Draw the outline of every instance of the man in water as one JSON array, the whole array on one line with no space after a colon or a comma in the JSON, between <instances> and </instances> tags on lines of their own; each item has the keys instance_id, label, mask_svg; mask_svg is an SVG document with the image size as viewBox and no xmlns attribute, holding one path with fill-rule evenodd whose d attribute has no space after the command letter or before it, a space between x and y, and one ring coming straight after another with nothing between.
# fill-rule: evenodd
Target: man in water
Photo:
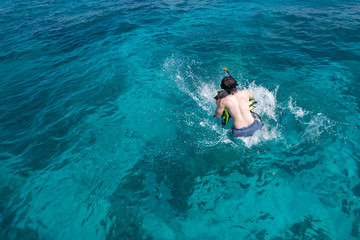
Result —
<instances>
[{"instance_id":1,"label":"man in water","mask_svg":"<svg viewBox=\"0 0 360 240\"><path fill-rule=\"evenodd\" d=\"M230 114L233 119L233 125L230 131L230 135L234 137L244 137L253 136L254 132L261 129L262 127L260 120L256 115L252 115L249 109L249 100L254 98L253 94L247 90L237 91L236 86L238 85L235 79L231 77L226 77L222 79L221 88L229 94L227 96L221 99L216 100L217 107L215 111L215 117L220 118L225 108L229 111Z\"/></svg>"}]
</instances>

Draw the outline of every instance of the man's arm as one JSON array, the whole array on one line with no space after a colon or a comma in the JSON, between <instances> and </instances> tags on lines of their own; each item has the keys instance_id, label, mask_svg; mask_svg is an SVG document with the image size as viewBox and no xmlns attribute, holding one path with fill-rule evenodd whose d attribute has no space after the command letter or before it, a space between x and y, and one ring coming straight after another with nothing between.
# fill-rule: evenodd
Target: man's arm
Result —
<instances>
[{"instance_id":1,"label":"man's arm","mask_svg":"<svg viewBox=\"0 0 360 240\"><path fill-rule=\"evenodd\" d=\"M247 90L242 90L244 91L248 94L249 98L250 99L254 99L254 95L249 91Z\"/></svg>"},{"instance_id":2,"label":"man's arm","mask_svg":"<svg viewBox=\"0 0 360 240\"><path fill-rule=\"evenodd\" d=\"M216 100L217 108L216 108L214 117L219 118L220 118L225 108L224 104L219 100Z\"/></svg>"}]
</instances>

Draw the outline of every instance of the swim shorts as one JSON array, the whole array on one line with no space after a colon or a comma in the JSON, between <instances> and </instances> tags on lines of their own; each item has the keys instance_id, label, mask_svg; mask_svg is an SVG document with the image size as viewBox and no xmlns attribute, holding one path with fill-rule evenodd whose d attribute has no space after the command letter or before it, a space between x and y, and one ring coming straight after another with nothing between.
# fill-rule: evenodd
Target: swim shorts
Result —
<instances>
[{"instance_id":1,"label":"swim shorts","mask_svg":"<svg viewBox=\"0 0 360 240\"><path fill-rule=\"evenodd\" d=\"M260 122L259 118L253 115L253 116L255 119L253 123L247 126L243 127L239 129L234 128L234 126L231 127L230 132L230 136L235 137L248 137L253 135L255 131L259 130L262 128L262 124Z\"/></svg>"}]
</instances>

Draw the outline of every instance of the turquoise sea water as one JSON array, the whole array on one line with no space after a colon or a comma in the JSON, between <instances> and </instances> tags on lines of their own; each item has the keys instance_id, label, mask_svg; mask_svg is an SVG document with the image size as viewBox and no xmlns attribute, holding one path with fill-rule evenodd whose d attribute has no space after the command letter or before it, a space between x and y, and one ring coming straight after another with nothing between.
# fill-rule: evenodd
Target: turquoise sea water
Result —
<instances>
[{"instance_id":1,"label":"turquoise sea water","mask_svg":"<svg viewBox=\"0 0 360 240\"><path fill-rule=\"evenodd\" d=\"M198 1L96 1L92 0L72 1L14 1L3 0L0 7L0 239L299 239L360 239L360 3L356 1ZM221 78L227 76L222 67L227 67L243 88L250 88L258 102L256 112L261 115L266 129L247 139L233 139L228 136L229 126L222 128L220 120L213 118L215 103L212 97L218 91Z\"/></svg>"}]
</instances>

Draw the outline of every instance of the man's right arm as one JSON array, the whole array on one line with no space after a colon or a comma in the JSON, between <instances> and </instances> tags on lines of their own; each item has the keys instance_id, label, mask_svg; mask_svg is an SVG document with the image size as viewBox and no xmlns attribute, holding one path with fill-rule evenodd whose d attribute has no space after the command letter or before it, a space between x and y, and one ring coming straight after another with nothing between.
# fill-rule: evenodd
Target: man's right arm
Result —
<instances>
[{"instance_id":1,"label":"man's right arm","mask_svg":"<svg viewBox=\"0 0 360 240\"><path fill-rule=\"evenodd\" d=\"M254 99L254 95L248 90L243 90L248 94L249 98L250 99Z\"/></svg>"}]
</instances>

